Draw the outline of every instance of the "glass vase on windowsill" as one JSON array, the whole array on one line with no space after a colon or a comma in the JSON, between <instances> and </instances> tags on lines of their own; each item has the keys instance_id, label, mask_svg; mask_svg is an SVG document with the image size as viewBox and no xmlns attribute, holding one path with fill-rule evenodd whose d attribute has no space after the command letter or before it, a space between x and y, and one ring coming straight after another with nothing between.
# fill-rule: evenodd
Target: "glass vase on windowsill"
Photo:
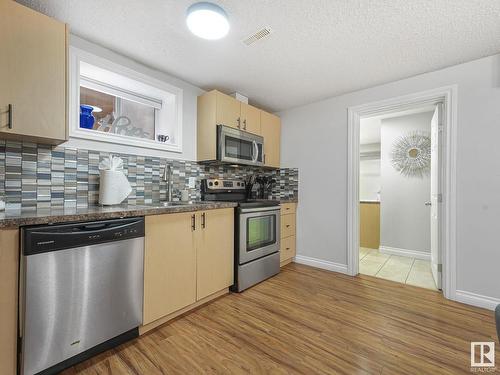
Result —
<instances>
[{"instance_id":1,"label":"glass vase on windowsill","mask_svg":"<svg viewBox=\"0 0 500 375\"><path fill-rule=\"evenodd\" d=\"M95 118L92 114L94 107L86 105L80 105L80 128L89 129L93 129L94 121L95 123Z\"/></svg>"}]
</instances>

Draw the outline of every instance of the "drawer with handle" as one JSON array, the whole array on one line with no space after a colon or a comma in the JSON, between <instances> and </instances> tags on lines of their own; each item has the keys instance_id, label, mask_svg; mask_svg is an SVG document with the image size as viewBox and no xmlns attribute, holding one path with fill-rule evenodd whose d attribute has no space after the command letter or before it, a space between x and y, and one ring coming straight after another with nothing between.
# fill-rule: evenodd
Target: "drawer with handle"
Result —
<instances>
[{"instance_id":1,"label":"drawer with handle","mask_svg":"<svg viewBox=\"0 0 500 375\"><path fill-rule=\"evenodd\" d=\"M282 203L281 206L281 215L291 214L295 214L296 212L296 203Z\"/></svg>"},{"instance_id":2,"label":"drawer with handle","mask_svg":"<svg viewBox=\"0 0 500 375\"><path fill-rule=\"evenodd\" d=\"M291 236L281 240L280 258L280 262L286 261L287 260L295 256L296 254L296 238L295 236Z\"/></svg>"},{"instance_id":3,"label":"drawer with handle","mask_svg":"<svg viewBox=\"0 0 500 375\"><path fill-rule=\"evenodd\" d=\"M289 215L282 215L281 218L281 238L284 238L295 235L296 231L296 216L295 214L291 214Z\"/></svg>"}]
</instances>

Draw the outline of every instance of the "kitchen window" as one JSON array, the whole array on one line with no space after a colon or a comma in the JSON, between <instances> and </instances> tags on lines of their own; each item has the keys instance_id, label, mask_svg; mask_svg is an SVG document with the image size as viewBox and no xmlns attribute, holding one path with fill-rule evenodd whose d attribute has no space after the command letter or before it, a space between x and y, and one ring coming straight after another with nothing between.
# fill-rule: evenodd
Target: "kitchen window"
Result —
<instances>
[{"instance_id":1,"label":"kitchen window","mask_svg":"<svg viewBox=\"0 0 500 375\"><path fill-rule=\"evenodd\" d=\"M182 152L182 90L178 88L87 53L72 47L70 53L71 68L70 129L70 136L98 141L178 152Z\"/></svg>"}]
</instances>

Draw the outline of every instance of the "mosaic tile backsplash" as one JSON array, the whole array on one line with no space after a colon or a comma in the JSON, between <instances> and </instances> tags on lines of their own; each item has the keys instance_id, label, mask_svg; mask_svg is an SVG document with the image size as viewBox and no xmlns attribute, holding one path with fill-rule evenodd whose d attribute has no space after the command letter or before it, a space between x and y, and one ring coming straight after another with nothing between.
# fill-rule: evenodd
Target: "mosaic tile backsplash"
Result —
<instances>
[{"instance_id":1,"label":"mosaic tile backsplash","mask_svg":"<svg viewBox=\"0 0 500 375\"><path fill-rule=\"evenodd\" d=\"M5 200L7 209L33 210L46 208L85 207L98 205L99 177L98 163L110 153L80 149L65 148L33 143L0 140L0 198ZM124 160L124 171L133 188L132 192L124 203L141 205L155 203L166 199L166 183L161 179L166 162L173 166L173 198L177 201L180 197L180 191L188 188L190 176L196 178L196 188L190 190L190 199L200 199L200 183L203 178L245 178L251 174L269 175L276 179L276 183L268 197L270 199L283 199L296 198L298 194L298 169L265 170L261 168L203 165L196 162L123 154L117 154Z\"/></svg>"}]
</instances>

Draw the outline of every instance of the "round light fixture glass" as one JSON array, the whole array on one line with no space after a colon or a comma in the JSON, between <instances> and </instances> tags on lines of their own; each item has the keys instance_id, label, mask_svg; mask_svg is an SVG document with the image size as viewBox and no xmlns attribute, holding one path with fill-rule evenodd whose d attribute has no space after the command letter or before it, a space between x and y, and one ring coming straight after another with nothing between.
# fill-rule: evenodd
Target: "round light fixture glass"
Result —
<instances>
[{"instance_id":1,"label":"round light fixture glass","mask_svg":"<svg viewBox=\"0 0 500 375\"><path fill-rule=\"evenodd\" d=\"M204 39L213 40L220 39L227 35L230 27L226 12L222 8L215 4L207 2L200 2L192 5L188 8L186 21L189 29L195 35Z\"/></svg>"}]
</instances>

